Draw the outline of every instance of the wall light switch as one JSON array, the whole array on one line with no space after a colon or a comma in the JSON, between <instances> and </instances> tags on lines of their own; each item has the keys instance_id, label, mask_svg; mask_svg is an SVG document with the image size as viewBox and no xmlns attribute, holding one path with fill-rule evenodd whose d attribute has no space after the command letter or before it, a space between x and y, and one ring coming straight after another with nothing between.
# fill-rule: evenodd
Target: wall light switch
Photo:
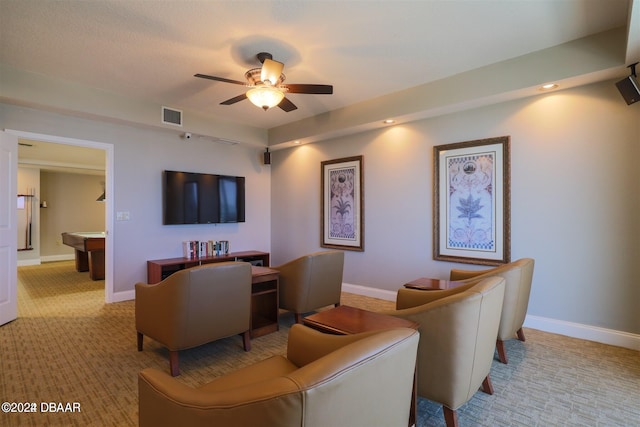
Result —
<instances>
[{"instance_id":1,"label":"wall light switch","mask_svg":"<svg viewBox=\"0 0 640 427\"><path fill-rule=\"evenodd\" d=\"M128 211L118 211L116 214L116 220L119 221L126 221L130 220L130 212Z\"/></svg>"}]
</instances>

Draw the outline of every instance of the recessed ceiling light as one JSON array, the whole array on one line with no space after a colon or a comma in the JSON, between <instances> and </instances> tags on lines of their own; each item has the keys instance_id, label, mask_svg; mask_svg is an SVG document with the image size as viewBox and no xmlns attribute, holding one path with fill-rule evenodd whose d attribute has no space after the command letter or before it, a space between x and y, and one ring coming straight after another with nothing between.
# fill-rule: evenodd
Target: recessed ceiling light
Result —
<instances>
[{"instance_id":1,"label":"recessed ceiling light","mask_svg":"<svg viewBox=\"0 0 640 427\"><path fill-rule=\"evenodd\" d=\"M395 122L395 120L391 119L387 119L382 122L385 124L394 124Z\"/></svg>"},{"instance_id":2,"label":"recessed ceiling light","mask_svg":"<svg viewBox=\"0 0 640 427\"><path fill-rule=\"evenodd\" d=\"M301 141L299 140L295 140L293 143L297 145L301 144Z\"/></svg>"},{"instance_id":3,"label":"recessed ceiling light","mask_svg":"<svg viewBox=\"0 0 640 427\"><path fill-rule=\"evenodd\" d=\"M542 85L540 88L540 90L547 91L545 90L550 90L558 88L558 85L553 83L549 83L549 84Z\"/></svg>"}]
</instances>

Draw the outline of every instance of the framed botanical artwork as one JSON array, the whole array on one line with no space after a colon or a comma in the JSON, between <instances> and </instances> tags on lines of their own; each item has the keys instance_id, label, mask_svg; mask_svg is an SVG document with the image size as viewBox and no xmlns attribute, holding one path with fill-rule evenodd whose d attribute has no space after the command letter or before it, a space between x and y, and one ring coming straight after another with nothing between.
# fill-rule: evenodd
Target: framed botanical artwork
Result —
<instances>
[{"instance_id":1,"label":"framed botanical artwork","mask_svg":"<svg viewBox=\"0 0 640 427\"><path fill-rule=\"evenodd\" d=\"M498 265L510 262L510 136L492 138L442 145L434 147L433 247L433 259L438 260L487 265Z\"/></svg>"},{"instance_id":2,"label":"framed botanical artwork","mask_svg":"<svg viewBox=\"0 0 640 427\"><path fill-rule=\"evenodd\" d=\"M363 193L364 189L363 182L363 155L321 162L322 204L321 221L321 247L358 251L364 251L364 214Z\"/></svg>"}]
</instances>

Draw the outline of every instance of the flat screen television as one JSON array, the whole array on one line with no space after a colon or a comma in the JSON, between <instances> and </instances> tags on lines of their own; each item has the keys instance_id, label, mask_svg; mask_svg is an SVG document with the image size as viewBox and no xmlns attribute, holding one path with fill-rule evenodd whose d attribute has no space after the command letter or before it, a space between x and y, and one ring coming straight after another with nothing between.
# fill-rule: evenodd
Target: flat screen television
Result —
<instances>
[{"instance_id":1,"label":"flat screen television","mask_svg":"<svg viewBox=\"0 0 640 427\"><path fill-rule=\"evenodd\" d=\"M204 224L245 222L245 178L243 177L165 170L163 174L163 225L188 224Z\"/></svg>"}]
</instances>

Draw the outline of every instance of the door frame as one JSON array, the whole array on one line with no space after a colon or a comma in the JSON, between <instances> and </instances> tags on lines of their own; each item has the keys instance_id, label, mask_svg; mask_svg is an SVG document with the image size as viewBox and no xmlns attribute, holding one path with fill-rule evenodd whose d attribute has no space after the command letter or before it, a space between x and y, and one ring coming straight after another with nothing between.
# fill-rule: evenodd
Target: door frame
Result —
<instances>
[{"instance_id":1,"label":"door frame","mask_svg":"<svg viewBox=\"0 0 640 427\"><path fill-rule=\"evenodd\" d=\"M0 326L9 323L17 318L17 271L15 267L17 263L17 211L16 207L17 177L18 138L6 132L0 132L0 154L3 170L0 171L0 199L3 204L0 222L0 266L4 267L0 273Z\"/></svg>"},{"instance_id":2,"label":"door frame","mask_svg":"<svg viewBox=\"0 0 640 427\"><path fill-rule=\"evenodd\" d=\"M114 298L115 293L113 275L114 221L113 209L114 193L113 189L114 175L114 144L100 142L89 140L64 137L30 132L5 128L5 132L21 138L46 142L91 148L101 149L105 151L105 192L110 196L105 199L105 303L116 302ZM16 265L12 267L17 270L17 260ZM17 179L17 170L16 175L13 179Z\"/></svg>"}]
</instances>

